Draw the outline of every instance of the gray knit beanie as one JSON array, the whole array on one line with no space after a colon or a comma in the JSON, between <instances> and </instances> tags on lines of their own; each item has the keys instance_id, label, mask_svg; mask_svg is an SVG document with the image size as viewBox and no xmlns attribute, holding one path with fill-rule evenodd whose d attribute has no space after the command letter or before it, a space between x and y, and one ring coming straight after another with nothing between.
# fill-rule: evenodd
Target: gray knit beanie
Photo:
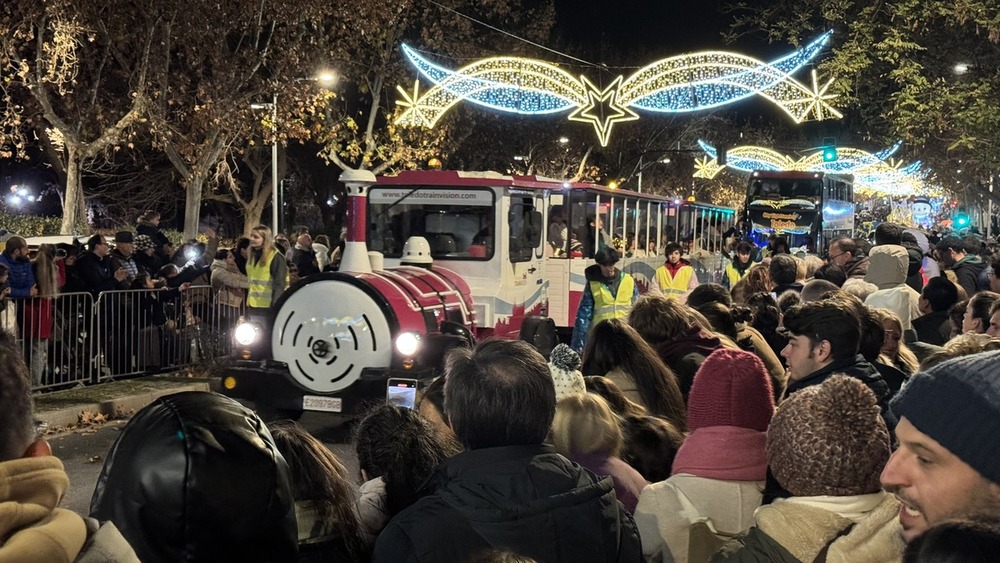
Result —
<instances>
[{"instance_id":1,"label":"gray knit beanie","mask_svg":"<svg viewBox=\"0 0 1000 563\"><path fill-rule=\"evenodd\" d=\"M890 402L890 410L899 418L905 417L915 428L936 441L992 482L1000 484L1000 350L955 358L914 375L898 395Z\"/></svg>"}]
</instances>

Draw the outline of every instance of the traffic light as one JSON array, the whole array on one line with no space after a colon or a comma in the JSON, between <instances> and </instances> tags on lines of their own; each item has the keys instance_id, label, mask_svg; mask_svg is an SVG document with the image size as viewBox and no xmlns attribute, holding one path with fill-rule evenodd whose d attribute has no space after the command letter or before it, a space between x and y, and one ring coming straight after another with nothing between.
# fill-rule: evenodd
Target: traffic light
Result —
<instances>
[{"instance_id":1,"label":"traffic light","mask_svg":"<svg viewBox=\"0 0 1000 563\"><path fill-rule=\"evenodd\" d=\"M965 228L969 226L971 222L969 217L966 213L958 212L953 217L953 224L956 229L961 229Z\"/></svg>"},{"instance_id":2,"label":"traffic light","mask_svg":"<svg viewBox=\"0 0 1000 563\"><path fill-rule=\"evenodd\" d=\"M824 162L836 162L839 157L836 146L836 138L830 137L830 138L823 138L822 158Z\"/></svg>"}]
</instances>

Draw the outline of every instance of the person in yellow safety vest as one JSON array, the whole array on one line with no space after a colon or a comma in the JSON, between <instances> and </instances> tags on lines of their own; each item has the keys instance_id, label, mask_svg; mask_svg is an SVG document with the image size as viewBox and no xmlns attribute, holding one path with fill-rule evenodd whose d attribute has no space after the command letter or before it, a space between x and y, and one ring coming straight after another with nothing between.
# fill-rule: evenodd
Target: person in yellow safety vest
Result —
<instances>
[{"instance_id":1,"label":"person in yellow safety vest","mask_svg":"<svg viewBox=\"0 0 1000 563\"><path fill-rule=\"evenodd\" d=\"M655 279L650 283L649 294L672 296L685 303L687 296L699 283L696 273L688 261L682 258L682 246L676 242L666 244L665 253L667 261L655 271Z\"/></svg>"},{"instance_id":2,"label":"person in yellow safety vest","mask_svg":"<svg viewBox=\"0 0 1000 563\"><path fill-rule=\"evenodd\" d=\"M751 258L753 250L753 245L745 241L740 241L736 246L732 262L726 266L722 281L722 285L728 289L732 289L747 273L754 264Z\"/></svg>"},{"instance_id":3,"label":"person in yellow safety vest","mask_svg":"<svg viewBox=\"0 0 1000 563\"><path fill-rule=\"evenodd\" d=\"M620 253L612 247L606 246L598 250L595 256L596 264L589 266L585 271L586 283L581 301L578 308L571 340L571 347L580 352L586 343L590 327L602 321L614 318L627 318L630 309L639 296L638 288L632 276L618 269L617 265L621 258Z\"/></svg>"},{"instance_id":4,"label":"person in yellow safety vest","mask_svg":"<svg viewBox=\"0 0 1000 563\"><path fill-rule=\"evenodd\" d=\"M251 230L249 255L246 266L249 285L247 296L248 315L261 317L265 316L267 311L278 299L287 287L289 282L289 272L285 258L275 246L271 230L267 226L259 225Z\"/></svg>"}]
</instances>

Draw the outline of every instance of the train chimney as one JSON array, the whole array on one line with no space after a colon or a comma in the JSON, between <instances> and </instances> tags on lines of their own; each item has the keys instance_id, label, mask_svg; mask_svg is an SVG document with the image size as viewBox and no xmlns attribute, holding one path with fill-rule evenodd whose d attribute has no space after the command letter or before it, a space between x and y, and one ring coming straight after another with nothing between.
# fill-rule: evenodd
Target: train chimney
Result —
<instances>
[{"instance_id":1,"label":"train chimney","mask_svg":"<svg viewBox=\"0 0 1000 563\"><path fill-rule=\"evenodd\" d=\"M372 272L366 242L367 220L367 194L369 187L375 183L376 179L373 173L367 170L346 170L341 174L340 179L346 186L348 201L346 217L346 225L347 229L345 245L339 270L344 272L367 273Z\"/></svg>"}]
</instances>

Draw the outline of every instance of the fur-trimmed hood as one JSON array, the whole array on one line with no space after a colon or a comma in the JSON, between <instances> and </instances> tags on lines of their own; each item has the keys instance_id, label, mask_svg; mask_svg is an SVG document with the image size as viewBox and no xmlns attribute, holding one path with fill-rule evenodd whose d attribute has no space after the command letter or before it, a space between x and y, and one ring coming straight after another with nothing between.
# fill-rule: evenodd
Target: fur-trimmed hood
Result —
<instances>
[{"instance_id":1,"label":"fur-trimmed hood","mask_svg":"<svg viewBox=\"0 0 1000 563\"><path fill-rule=\"evenodd\" d=\"M757 527L801 561L813 561L825 544L853 523L853 528L845 535L834 540L827 554L827 562L832 563L848 563L858 561L874 563L899 561L904 545L900 534L901 528L898 520L899 502L894 496L884 492L852 497L834 497L841 502L854 502L855 506L869 503L873 506L858 518L850 519L839 514L803 501L805 497L783 499L761 507L755 513Z\"/></svg>"}]
</instances>

